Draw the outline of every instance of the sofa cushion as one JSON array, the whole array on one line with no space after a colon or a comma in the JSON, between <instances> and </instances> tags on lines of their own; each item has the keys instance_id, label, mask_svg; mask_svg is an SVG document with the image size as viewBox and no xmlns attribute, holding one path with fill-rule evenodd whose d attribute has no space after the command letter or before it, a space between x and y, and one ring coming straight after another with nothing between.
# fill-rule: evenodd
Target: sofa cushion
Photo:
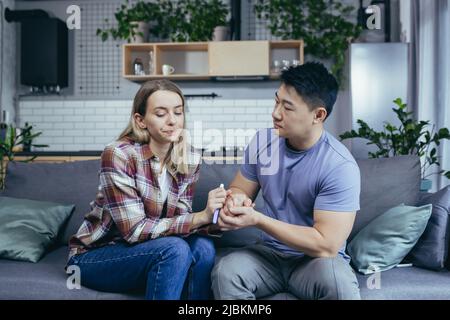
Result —
<instances>
[{"instance_id":1,"label":"sofa cushion","mask_svg":"<svg viewBox=\"0 0 450 320\"><path fill-rule=\"evenodd\" d=\"M80 289L68 289L66 284L68 275L64 272L68 254L68 250L67 246L63 246L45 255L39 262L34 264L17 261L7 260L0 259L0 299L12 299L43 300L48 299L52 300L59 299L65 300L82 299L90 300L95 299L144 299L144 293L126 293L122 294L102 292L83 287Z\"/></svg>"},{"instance_id":2,"label":"sofa cushion","mask_svg":"<svg viewBox=\"0 0 450 320\"><path fill-rule=\"evenodd\" d=\"M393 268L402 261L415 244L425 229L431 214L432 208L431 204L419 207L406 206L402 205L390 209L373 220L356 235L348 245L348 252L352 258L352 262L358 271L364 274L368 274Z\"/></svg>"},{"instance_id":3,"label":"sofa cushion","mask_svg":"<svg viewBox=\"0 0 450 320\"><path fill-rule=\"evenodd\" d=\"M448 186L435 193L425 195L419 199L418 205L432 204L433 208L431 217L423 234L415 246L408 255L408 261L412 262L415 266L427 268L434 270L438 270L444 268L448 253L448 247L450 239L450 223L449 219L450 209L450 186Z\"/></svg>"},{"instance_id":4,"label":"sofa cushion","mask_svg":"<svg viewBox=\"0 0 450 320\"><path fill-rule=\"evenodd\" d=\"M358 159L357 161L361 174L361 185L360 206L361 210L357 213L354 226L349 237L349 241L365 226L376 217L384 213L385 211L402 203L413 206L417 204L421 176L420 175L420 159L416 156L396 156L398 157L374 159Z\"/></svg>"},{"instance_id":5,"label":"sofa cushion","mask_svg":"<svg viewBox=\"0 0 450 320\"><path fill-rule=\"evenodd\" d=\"M397 267L380 273L369 275L363 275L356 273L359 285L362 300L376 300L380 299L393 300L418 299L441 299L450 300L450 270L439 272L414 267L400 268ZM270 300L290 300L298 298L287 292L283 292L275 295L262 298ZM216 261L234 250L224 248L217 250L216 257Z\"/></svg>"},{"instance_id":6,"label":"sofa cushion","mask_svg":"<svg viewBox=\"0 0 450 320\"><path fill-rule=\"evenodd\" d=\"M85 214L90 211L90 202L94 200L98 186L98 174L100 167L100 160L88 160L86 161L81 161L62 163L32 163L12 162L8 164L6 178L6 188L2 195L12 197L61 203L75 204L75 210L65 226L64 227L58 242L66 245L70 236L76 233L83 220Z\"/></svg>"},{"instance_id":7,"label":"sofa cushion","mask_svg":"<svg viewBox=\"0 0 450 320\"><path fill-rule=\"evenodd\" d=\"M361 298L364 300L450 300L450 270L439 272L413 267L405 267L399 268L397 267L384 272L367 276L359 274L356 275L359 283Z\"/></svg>"},{"instance_id":8,"label":"sofa cushion","mask_svg":"<svg viewBox=\"0 0 450 320\"><path fill-rule=\"evenodd\" d=\"M74 210L74 205L57 204L57 203L7 197L0 196L0 257L8 259L32 262L37 262L44 255L46 251L55 241L61 226L67 219Z\"/></svg>"}]
</instances>

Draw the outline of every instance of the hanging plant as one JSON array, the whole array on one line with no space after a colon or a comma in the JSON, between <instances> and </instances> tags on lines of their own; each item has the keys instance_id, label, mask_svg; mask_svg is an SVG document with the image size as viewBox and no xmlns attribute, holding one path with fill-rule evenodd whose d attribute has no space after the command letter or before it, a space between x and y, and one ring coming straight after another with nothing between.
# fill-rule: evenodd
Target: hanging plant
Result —
<instances>
[{"instance_id":1,"label":"hanging plant","mask_svg":"<svg viewBox=\"0 0 450 320\"><path fill-rule=\"evenodd\" d=\"M169 39L176 42L197 41L206 41L211 40L213 31L216 26L226 24L226 18L229 11L227 6L220 0L179 0L175 2L167 0L156 0L153 2L145 2L141 0L133 5L128 0L115 12L115 27L110 27L110 23L106 18L104 22L106 28L97 30L97 34L105 42L110 36L114 39L123 39L129 42L133 40L136 35L143 36L142 32L139 32L137 22L150 23L149 32L154 36L161 39Z\"/></svg>"},{"instance_id":2,"label":"hanging plant","mask_svg":"<svg viewBox=\"0 0 450 320\"><path fill-rule=\"evenodd\" d=\"M331 60L333 64L331 70L341 85L343 81L343 68L345 64L345 53L351 40L358 37L363 29L355 23L349 21L350 15L355 9L353 6L348 6L336 1L328 0L257 0L254 8L258 18L263 19L268 21L268 28L274 36L280 37L284 40L295 39L303 39L305 46L305 53L320 59Z\"/></svg>"}]
</instances>

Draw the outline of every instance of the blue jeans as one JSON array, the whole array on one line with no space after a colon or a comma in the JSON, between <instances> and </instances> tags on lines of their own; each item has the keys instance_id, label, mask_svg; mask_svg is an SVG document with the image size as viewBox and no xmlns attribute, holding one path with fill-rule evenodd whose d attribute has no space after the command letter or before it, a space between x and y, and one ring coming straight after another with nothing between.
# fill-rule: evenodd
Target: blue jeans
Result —
<instances>
[{"instance_id":1,"label":"blue jeans","mask_svg":"<svg viewBox=\"0 0 450 320\"><path fill-rule=\"evenodd\" d=\"M82 285L96 290L110 292L124 292L145 289L146 293L146 299L157 300L172 300L185 299L198 300L212 298L210 274L214 264L215 250L212 239L196 235L192 235L186 238L171 236L163 237L132 245L120 243L99 248L74 256L69 260L68 265L77 265L80 269Z\"/></svg>"}]
</instances>

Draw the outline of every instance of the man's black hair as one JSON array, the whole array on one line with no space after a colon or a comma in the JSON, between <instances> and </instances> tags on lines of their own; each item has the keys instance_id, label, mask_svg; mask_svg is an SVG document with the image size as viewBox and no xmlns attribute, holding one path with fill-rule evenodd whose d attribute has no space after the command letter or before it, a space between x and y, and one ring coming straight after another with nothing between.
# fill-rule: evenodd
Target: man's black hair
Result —
<instances>
[{"instance_id":1,"label":"man's black hair","mask_svg":"<svg viewBox=\"0 0 450 320\"><path fill-rule=\"evenodd\" d=\"M291 67L283 71L282 70L281 79L282 83L295 89L311 110L323 105L327 111L327 118L331 113L337 97L338 89L338 84L335 78L326 68L322 63L314 62L309 62L302 65Z\"/></svg>"}]
</instances>

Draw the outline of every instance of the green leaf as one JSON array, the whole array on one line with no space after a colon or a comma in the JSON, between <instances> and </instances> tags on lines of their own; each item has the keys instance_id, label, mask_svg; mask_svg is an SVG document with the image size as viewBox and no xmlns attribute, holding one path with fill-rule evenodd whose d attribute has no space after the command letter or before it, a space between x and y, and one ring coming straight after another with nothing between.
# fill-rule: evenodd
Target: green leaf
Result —
<instances>
[{"instance_id":1,"label":"green leaf","mask_svg":"<svg viewBox=\"0 0 450 320\"><path fill-rule=\"evenodd\" d=\"M449 128L440 128L437 133L434 133L434 125L431 131L426 129L430 125L430 121L416 121L413 117L411 112L406 112L407 106L399 97L393 101L397 107L391 108L403 125L398 128L388 122L384 122L384 131L378 132L371 128L366 122L361 119L357 119L358 130L353 130L342 133L339 137L342 140L353 138L362 138L367 140L366 144L378 147L378 151L368 152L369 158L376 158L410 154L419 156L423 162L422 166L440 166L438 151L438 147L443 139L450 139ZM439 171L438 174L444 173Z\"/></svg>"},{"instance_id":2,"label":"green leaf","mask_svg":"<svg viewBox=\"0 0 450 320\"><path fill-rule=\"evenodd\" d=\"M439 139L450 139L450 133L448 128L442 128L438 131L438 135Z\"/></svg>"},{"instance_id":3,"label":"green leaf","mask_svg":"<svg viewBox=\"0 0 450 320\"><path fill-rule=\"evenodd\" d=\"M434 157L436 154L436 148L433 148L430 153L430 157Z\"/></svg>"}]
</instances>

